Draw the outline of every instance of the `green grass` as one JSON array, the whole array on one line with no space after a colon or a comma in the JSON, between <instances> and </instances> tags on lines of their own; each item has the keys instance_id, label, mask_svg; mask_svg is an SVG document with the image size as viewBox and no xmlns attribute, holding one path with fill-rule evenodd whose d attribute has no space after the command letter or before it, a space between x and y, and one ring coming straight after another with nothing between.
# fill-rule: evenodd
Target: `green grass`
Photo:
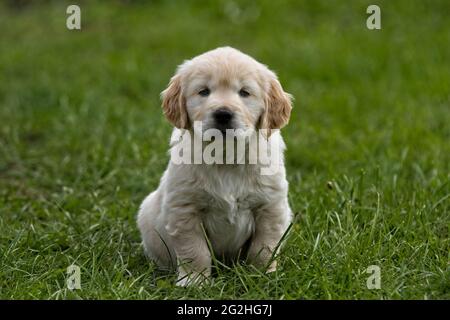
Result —
<instances>
[{"instance_id":1,"label":"green grass","mask_svg":"<svg viewBox=\"0 0 450 320\"><path fill-rule=\"evenodd\" d=\"M240 14L224 0L207 5L197 2L154 1L150 3L117 1L100 2L79 1L82 11L82 31L68 31L65 27L67 1L46 1L16 9L2 3L0 12L0 298L9 299L98 299L236 298L301 299L450 299L449 245L450 217L450 6L448 1L377 1L382 11L382 31L368 31L365 10L372 1L285 1L239 2ZM256 57L277 72L286 90L297 98L289 126L284 129L291 205L297 216L280 258L280 269L270 276L246 266L219 269L213 285L204 289L174 287L175 275L159 272L145 259L134 219L141 200L156 187L168 161L167 148L171 128L160 111L159 92L163 90L178 63L204 51L222 45L232 45ZM66 268L72 264L80 265L82 290L71 291L66 288ZM370 265L379 265L382 277L381 290L367 290L365 269Z\"/></svg>"}]
</instances>

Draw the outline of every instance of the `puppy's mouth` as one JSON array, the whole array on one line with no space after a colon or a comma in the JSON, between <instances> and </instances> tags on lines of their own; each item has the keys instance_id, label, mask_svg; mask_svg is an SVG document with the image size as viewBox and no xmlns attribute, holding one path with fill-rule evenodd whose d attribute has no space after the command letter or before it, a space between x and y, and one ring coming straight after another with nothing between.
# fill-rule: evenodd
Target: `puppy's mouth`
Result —
<instances>
[{"instance_id":1,"label":"puppy's mouth","mask_svg":"<svg viewBox=\"0 0 450 320\"><path fill-rule=\"evenodd\" d=\"M237 119L231 121L226 123L218 123L215 121L208 120L210 121L204 121L203 132L210 130L214 130L216 135L220 132L221 136L224 138L228 137L239 136L243 134L248 134L248 132L252 127L239 122Z\"/></svg>"},{"instance_id":2,"label":"puppy's mouth","mask_svg":"<svg viewBox=\"0 0 450 320\"><path fill-rule=\"evenodd\" d=\"M227 130L234 130L236 129L234 125L231 123L227 125L220 124L216 124L214 128L220 131L224 137L226 134Z\"/></svg>"}]
</instances>

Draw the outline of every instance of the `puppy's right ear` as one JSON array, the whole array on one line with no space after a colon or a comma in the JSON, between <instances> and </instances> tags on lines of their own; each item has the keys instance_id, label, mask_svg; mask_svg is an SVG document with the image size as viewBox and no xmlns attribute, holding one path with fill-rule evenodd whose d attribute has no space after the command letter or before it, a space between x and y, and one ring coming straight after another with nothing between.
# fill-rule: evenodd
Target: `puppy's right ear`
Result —
<instances>
[{"instance_id":1,"label":"puppy's right ear","mask_svg":"<svg viewBox=\"0 0 450 320\"><path fill-rule=\"evenodd\" d=\"M184 97L182 93L181 80L180 75L174 75L171 79L167 88L161 93L162 101L162 107L164 114L169 121L176 127L182 129L187 129L189 125L189 121L186 109L186 102Z\"/></svg>"}]
</instances>

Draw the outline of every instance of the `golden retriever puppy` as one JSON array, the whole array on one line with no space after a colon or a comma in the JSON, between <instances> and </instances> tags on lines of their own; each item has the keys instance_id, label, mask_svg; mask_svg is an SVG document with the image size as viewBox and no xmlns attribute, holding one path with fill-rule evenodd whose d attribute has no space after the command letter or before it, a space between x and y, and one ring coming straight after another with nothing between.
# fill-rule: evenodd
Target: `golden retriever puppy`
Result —
<instances>
[{"instance_id":1,"label":"golden retriever puppy","mask_svg":"<svg viewBox=\"0 0 450 320\"><path fill-rule=\"evenodd\" d=\"M222 47L202 54L180 65L168 86L162 93L162 108L167 119L175 126L171 140L171 159L157 189L148 195L141 205L137 220L146 254L162 268L178 268L177 284L183 286L198 283L210 277L212 256L225 260L243 258L257 266L266 267L269 272L276 270L276 261L272 258L291 221L292 215L288 202L288 187L283 158L285 146L278 129L287 124L291 110L291 96L284 92L274 72L244 53L229 47ZM211 144L215 144L216 162L202 161L206 150ZM258 150L270 155L270 159L279 159L274 163L261 163ZM184 161L179 160L180 147L189 147L183 150ZM194 147L193 137L201 137L201 143ZM239 139L242 143L228 148L228 143L235 143ZM256 161L251 161L250 153L256 156ZM246 149L239 155L239 146ZM207 135L208 129L214 133Z\"/></svg>"}]
</instances>

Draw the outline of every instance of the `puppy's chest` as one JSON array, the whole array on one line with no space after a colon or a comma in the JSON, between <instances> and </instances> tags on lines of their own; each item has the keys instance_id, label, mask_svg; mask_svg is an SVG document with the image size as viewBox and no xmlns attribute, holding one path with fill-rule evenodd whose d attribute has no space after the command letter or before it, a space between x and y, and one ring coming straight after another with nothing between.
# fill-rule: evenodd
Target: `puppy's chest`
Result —
<instances>
[{"instance_id":1,"label":"puppy's chest","mask_svg":"<svg viewBox=\"0 0 450 320\"><path fill-rule=\"evenodd\" d=\"M252 235L255 228L254 214L253 213L256 207L259 202L256 196L251 194L236 196L229 194L219 198L210 196L204 203L203 211L203 221L209 237L216 253L231 255L236 254L239 250Z\"/></svg>"},{"instance_id":2,"label":"puppy's chest","mask_svg":"<svg viewBox=\"0 0 450 320\"><path fill-rule=\"evenodd\" d=\"M224 194L219 197L210 195L206 195L204 201L203 207L203 211L210 214L223 216L223 218L228 220L230 223L234 223L234 220L238 219L240 215L250 214L259 204L260 200L257 195L251 194L244 194L238 195L228 194Z\"/></svg>"},{"instance_id":3,"label":"puppy's chest","mask_svg":"<svg viewBox=\"0 0 450 320\"><path fill-rule=\"evenodd\" d=\"M228 219L232 220L241 213L246 213L261 205L267 197L266 191L258 177L246 171L232 171L227 174L215 174L203 179L203 188L200 188L203 199L203 206L205 210L215 212L218 214L226 215Z\"/></svg>"}]
</instances>

